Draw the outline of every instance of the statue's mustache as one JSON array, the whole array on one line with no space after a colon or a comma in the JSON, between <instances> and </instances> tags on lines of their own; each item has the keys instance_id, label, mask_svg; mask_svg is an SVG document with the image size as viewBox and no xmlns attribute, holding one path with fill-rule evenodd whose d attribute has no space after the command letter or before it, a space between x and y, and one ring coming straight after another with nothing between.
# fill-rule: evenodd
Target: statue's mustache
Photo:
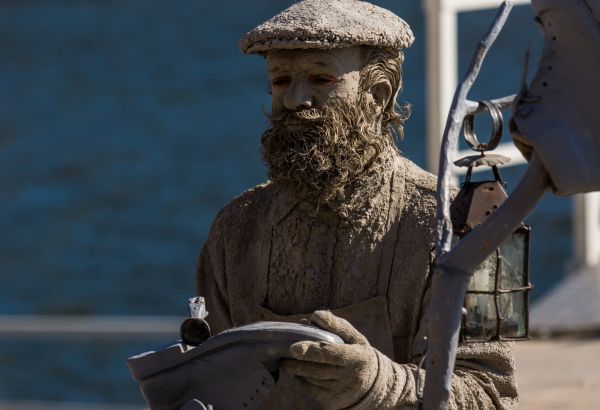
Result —
<instances>
[{"instance_id":1,"label":"statue's mustache","mask_svg":"<svg viewBox=\"0 0 600 410\"><path fill-rule=\"evenodd\" d=\"M309 108L296 111L294 111L283 109L278 110L269 116L270 122L275 126L289 126L306 125L324 122L326 115L323 109L316 108Z\"/></svg>"}]
</instances>

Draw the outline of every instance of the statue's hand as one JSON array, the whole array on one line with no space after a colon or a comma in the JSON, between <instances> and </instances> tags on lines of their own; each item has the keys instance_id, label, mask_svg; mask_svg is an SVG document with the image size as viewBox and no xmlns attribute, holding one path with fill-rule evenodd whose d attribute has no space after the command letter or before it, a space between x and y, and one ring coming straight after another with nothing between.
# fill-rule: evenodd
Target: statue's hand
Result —
<instances>
[{"instance_id":1,"label":"statue's hand","mask_svg":"<svg viewBox=\"0 0 600 410\"><path fill-rule=\"evenodd\" d=\"M350 407L359 402L372 388L378 373L378 359L375 349L371 347L366 338L347 321L338 317L327 311L315 311L310 319L312 323L324 329L340 336L346 344L334 344L327 342L297 342L290 347L291 358L284 361L282 368L286 372L295 376L304 391L319 402L324 409L338 409Z\"/></svg>"}]
</instances>

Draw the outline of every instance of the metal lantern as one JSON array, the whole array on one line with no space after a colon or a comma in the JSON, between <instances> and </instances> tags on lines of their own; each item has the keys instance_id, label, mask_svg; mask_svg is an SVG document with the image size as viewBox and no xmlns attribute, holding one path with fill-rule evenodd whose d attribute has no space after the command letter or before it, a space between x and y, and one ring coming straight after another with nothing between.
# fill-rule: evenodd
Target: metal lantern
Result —
<instances>
[{"instance_id":1,"label":"metal lantern","mask_svg":"<svg viewBox=\"0 0 600 410\"><path fill-rule=\"evenodd\" d=\"M475 271L468 287L464 303L466 312L463 317L460 339L464 342L528 339L528 299L529 291L532 287L529 281L529 254L530 228L522 223ZM492 116L494 130L489 144L479 144L473 130L473 116L465 117L464 130L465 138L473 150L478 151L479 155L469 156L456 161L455 165L468 168L464 184L453 203L451 209L455 243L480 224L500 206L507 197L504 184L500 177L497 166L509 162L509 158L500 155L484 153L493 149L498 145L502 132L502 117L499 109L490 102L481 102ZM495 180L471 181L473 167L486 166L492 169Z\"/></svg>"}]
</instances>

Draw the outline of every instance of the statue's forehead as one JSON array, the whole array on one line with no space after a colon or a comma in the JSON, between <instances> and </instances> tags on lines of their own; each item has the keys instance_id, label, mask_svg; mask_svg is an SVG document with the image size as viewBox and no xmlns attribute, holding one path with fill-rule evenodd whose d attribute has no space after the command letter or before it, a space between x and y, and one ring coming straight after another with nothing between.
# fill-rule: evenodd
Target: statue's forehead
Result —
<instances>
[{"instance_id":1,"label":"statue's forehead","mask_svg":"<svg viewBox=\"0 0 600 410\"><path fill-rule=\"evenodd\" d=\"M274 50L269 52L266 56L269 68L269 72L275 72L297 68L301 69L306 68L319 68L333 70L340 73L354 71L360 69L362 58L362 53L359 47L352 47L345 49L332 49L328 50L314 49L292 50Z\"/></svg>"}]
</instances>

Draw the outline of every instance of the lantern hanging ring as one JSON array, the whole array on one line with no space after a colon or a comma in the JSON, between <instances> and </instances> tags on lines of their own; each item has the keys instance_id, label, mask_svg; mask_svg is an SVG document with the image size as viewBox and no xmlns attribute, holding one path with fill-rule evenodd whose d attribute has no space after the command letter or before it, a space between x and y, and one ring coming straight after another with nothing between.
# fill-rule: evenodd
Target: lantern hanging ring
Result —
<instances>
[{"instance_id":1,"label":"lantern hanging ring","mask_svg":"<svg viewBox=\"0 0 600 410\"><path fill-rule=\"evenodd\" d=\"M487 100L478 102L483 105L492 117L492 130L490 139L488 143L480 143L474 131L474 113L465 116L463 130L465 139L471 148L475 151L483 153L486 151L494 150L499 144L503 130L503 116L498 106L492 102Z\"/></svg>"}]
</instances>

